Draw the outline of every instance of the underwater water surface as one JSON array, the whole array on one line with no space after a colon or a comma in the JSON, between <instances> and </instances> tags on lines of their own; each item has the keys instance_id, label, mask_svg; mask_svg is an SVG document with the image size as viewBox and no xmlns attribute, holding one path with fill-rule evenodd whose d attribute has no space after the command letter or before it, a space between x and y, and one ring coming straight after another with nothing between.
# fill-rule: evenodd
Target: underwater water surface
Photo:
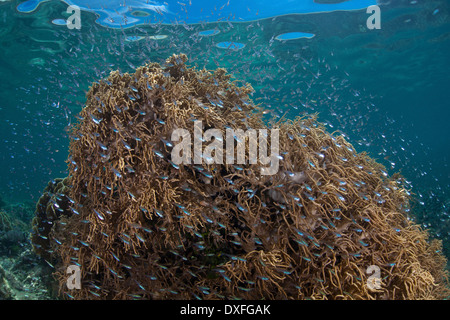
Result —
<instances>
[{"instance_id":1,"label":"underwater water surface","mask_svg":"<svg viewBox=\"0 0 450 320\"><path fill-rule=\"evenodd\" d=\"M26 249L32 255L29 241L30 225L38 199L50 180L67 177L70 127L79 120L76 116L86 104L86 95L92 83L106 78L111 71L131 72L148 61L162 63L173 54L186 54L189 65L210 70L223 67L237 79L250 83L254 89L252 100L268 110L268 114L276 119L292 119L297 116L316 113L329 132L337 131L345 136L358 152L365 152L385 166L388 174L401 173L412 195L411 218L429 230L432 237L442 240L446 257L450 259L450 124L449 92L450 82L450 3L445 0L374 1L370 0L330 1L193 1L108 1L62 1L0 1L0 139L0 210L5 214L0 222L8 221L8 230L0 228L2 269L13 268L15 259ZM15 298L47 298L45 290L49 275L42 270L35 275L40 280L25 293L16 292ZM369 29L366 23L369 17L366 7L378 4L381 10L381 29ZM73 14L67 11L69 4L81 8L81 29L70 29L65 21Z\"/></svg>"}]
</instances>

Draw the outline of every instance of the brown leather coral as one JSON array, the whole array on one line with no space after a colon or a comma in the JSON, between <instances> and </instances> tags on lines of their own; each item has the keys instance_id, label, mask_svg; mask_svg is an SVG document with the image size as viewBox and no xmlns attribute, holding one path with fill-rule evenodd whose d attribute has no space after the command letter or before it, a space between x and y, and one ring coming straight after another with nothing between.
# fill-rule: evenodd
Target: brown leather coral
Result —
<instances>
[{"instance_id":1,"label":"brown leather coral","mask_svg":"<svg viewBox=\"0 0 450 320\"><path fill-rule=\"evenodd\" d=\"M357 153L341 135L329 133L312 117L267 124L262 119L262 111L250 100L251 86L234 81L222 68L213 72L187 67L185 55L171 56L163 67L154 63L138 68L134 74L111 73L107 80L93 84L88 94L86 107L79 113L80 120L72 132L69 165L71 183L68 214L55 221L49 235L54 257L59 260L56 273L60 280L60 292L70 297L81 299L225 299L233 298L256 299L400 299L441 298L448 294L444 259L438 241L428 242L427 234L407 218L408 195L399 176L389 177L382 166L363 153ZM170 140L175 129L185 129L188 135L194 135L196 122L200 120L204 130L216 127L226 138L226 129L275 129L279 129L279 169L275 175L260 175L261 163L225 163L208 163L204 157L200 163L175 163L171 157L175 142ZM66 268L74 264L80 266L82 278L81 289L68 290ZM246 141L244 137L232 136L235 160L238 145ZM268 130L266 140L274 134ZM206 142L201 147L205 152Z\"/></svg>"},{"instance_id":2,"label":"brown leather coral","mask_svg":"<svg viewBox=\"0 0 450 320\"><path fill-rule=\"evenodd\" d=\"M51 263L53 250L50 242L51 238L49 235L52 230L54 225L59 219L62 214L70 214L68 193L70 189L70 178L67 177L63 179L59 178L53 180L48 183L36 205L35 215L32 221L32 226L31 241L34 251L49 262Z\"/></svg>"}]
</instances>

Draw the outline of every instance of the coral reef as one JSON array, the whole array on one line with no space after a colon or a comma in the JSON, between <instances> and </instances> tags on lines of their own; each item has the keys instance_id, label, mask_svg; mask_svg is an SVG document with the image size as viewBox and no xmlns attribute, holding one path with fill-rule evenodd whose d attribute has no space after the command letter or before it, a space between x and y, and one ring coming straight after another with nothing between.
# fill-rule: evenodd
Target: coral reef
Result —
<instances>
[{"instance_id":1,"label":"coral reef","mask_svg":"<svg viewBox=\"0 0 450 320\"><path fill-rule=\"evenodd\" d=\"M448 219L450 210L450 200L444 196L438 196L428 200L426 204L419 199L422 199L418 196L410 201L411 205L411 212L415 222L427 228L431 238L441 239L443 243L443 252L444 256L449 257L450 255L450 233L447 231L450 230L450 219ZM450 269L449 261L447 261L447 269Z\"/></svg>"},{"instance_id":2,"label":"coral reef","mask_svg":"<svg viewBox=\"0 0 450 320\"><path fill-rule=\"evenodd\" d=\"M7 204L0 212L0 300L35 300L50 299L50 294L48 289L52 284L50 276L51 268L45 262L41 262L39 258L33 253L32 246L29 240L30 216L33 212L30 206L26 203Z\"/></svg>"},{"instance_id":3,"label":"coral reef","mask_svg":"<svg viewBox=\"0 0 450 320\"><path fill-rule=\"evenodd\" d=\"M107 79L93 84L88 93L86 106L79 115L80 120L71 132L69 163L70 183L63 192L50 185L38 204L33 241L39 254L50 254L54 262L61 296L77 299L426 299L442 299L448 295L445 259L440 252L441 242L428 240L427 233L408 219L408 192L403 188L401 176L389 177L382 166L363 153L357 153L342 135L327 133L314 116L268 124L262 121L263 111L250 100L251 86L233 81L223 68L211 72L186 66L186 55L171 56L163 66L151 63L137 69L134 74L111 73ZM201 164L175 163L171 156L174 146L171 133L181 127L187 134L195 135L194 121L202 121L203 129L216 128L226 137L225 129L279 129L279 171L274 175L261 175L262 163L250 163L248 156L244 163L223 164L207 162L207 144L202 145L203 157ZM77 264L81 271L81 289L68 289L66 268ZM237 148L252 137L233 136L234 154L237 160ZM374 279L373 268L379 271L379 277ZM265 140L274 134L269 130Z\"/></svg>"},{"instance_id":4,"label":"coral reef","mask_svg":"<svg viewBox=\"0 0 450 320\"><path fill-rule=\"evenodd\" d=\"M69 188L69 178L59 178L50 181L44 190L42 195L36 205L35 215L32 221L31 241L35 252L45 259L51 260L52 250L50 246L50 240L48 237L49 233L52 229L54 221L58 220L62 214L70 212L69 207L70 199L67 195Z\"/></svg>"},{"instance_id":5,"label":"coral reef","mask_svg":"<svg viewBox=\"0 0 450 320\"><path fill-rule=\"evenodd\" d=\"M23 221L19 219L13 214L8 211L1 209L0 212L0 255L6 254L10 255L14 255L20 251L20 247L27 241L27 224Z\"/></svg>"},{"instance_id":6,"label":"coral reef","mask_svg":"<svg viewBox=\"0 0 450 320\"><path fill-rule=\"evenodd\" d=\"M51 291L52 283L50 266L39 261L39 257L33 254L30 243L26 243L21 248L20 252L15 256L0 255L0 300L45 300L52 299Z\"/></svg>"},{"instance_id":7,"label":"coral reef","mask_svg":"<svg viewBox=\"0 0 450 320\"><path fill-rule=\"evenodd\" d=\"M9 214L5 211L4 210L0 210L0 231L8 231L12 229L13 228L13 224L12 219Z\"/></svg>"},{"instance_id":8,"label":"coral reef","mask_svg":"<svg viewBox=\"0 0 450 320\"><path fill-rule=\"evenodd\" d=\"M28 224L28 222L32 220L34 216L35 207L36 203L31 201L25 201L23 202L13 203L9 203L5 205L2 209L7 212L12 216L13 216L17 219L27 224Z\"/></svg>"}]
</instances>

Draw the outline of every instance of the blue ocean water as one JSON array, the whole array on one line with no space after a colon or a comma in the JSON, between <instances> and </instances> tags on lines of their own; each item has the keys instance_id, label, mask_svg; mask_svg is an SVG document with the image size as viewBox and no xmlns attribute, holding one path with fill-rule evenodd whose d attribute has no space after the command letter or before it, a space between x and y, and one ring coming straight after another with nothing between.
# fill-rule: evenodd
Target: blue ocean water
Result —
<instances>
[{"instance_id":1,"label":"blue ocean water","mask_svg":"<svg viewBox=\"0 0 450 320\"><path fill-rule=\"evenodd\" d=\"M450 237L450 169L448 165L450 154L449 98L450 74L450 3L446 0L377 1L373 0L325 1L236 1L231 0L203 1L190 0L151 2L141 0L123 1L62 1L0 1L0 124L0 206L12 211L26 222L30 219L35 204L49 180L67 176L68 136L67 128L76 121L75 116L84 105L86 93L92 82L107 77L112 70L130 71L149 61L162 62L173 53L186 53L191 65L209 69L224 67L238 79L249 82L255 89L253 99L270 110L274 117L292 117L307 113L317 113L330 132L340 129L359 152L364 151L388 168L390 174L400 172L408 181L415 200L412 214L415 219L429 229L432 236L443 240L448 245ZM369 29L366 21L372 16L365 10L372 5L378 5L381 11L381 29ZM73 14L67 11L69 4L81 8L81 29L70 29L65 21ZM450 258L449 246L444 253Z\"/></svg>"}]
</instances>

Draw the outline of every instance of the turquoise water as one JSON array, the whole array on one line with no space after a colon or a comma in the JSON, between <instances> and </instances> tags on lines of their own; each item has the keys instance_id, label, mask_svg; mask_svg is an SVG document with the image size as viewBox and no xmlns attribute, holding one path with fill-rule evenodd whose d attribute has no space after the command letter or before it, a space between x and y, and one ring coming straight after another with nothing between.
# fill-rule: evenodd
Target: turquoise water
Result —
<instances>
[{"instance_id":1,"label":"turquoise water","mask_svg":"<svg viewBox=\"0 0 450 320\"><path fill-rule=\"evenodd\" d=\"M49 180L67 176L68 137L67 128L74 122L85 101L85 95L92 82L107 77L112 70L130 71L148 61L162 62L173 53L186 53L190 64L209 69L224 67L237 78L248 82L256 89L252 99L271 110L274 117L292 117L306 113L319 113L319 121L326 123L329 131L341 130L358 151L366 151L389 169L389 173L401 172L409 183L414 196L413 217L430 230L432 235L449 243L450 171L448 164L450 153L449 98L450 76L450 5L448 1L378 1L381 11L381 29L368 30L366 7L377 1L347 1L337 4L321 4L310 1L262 2L257 6L235 1L186 1L160 3L150 8L145 1L128 1L130 6L119 5L124 1L109 1L109 7L91 5L89 11L85 1L0 1L0 96L0 188L1 206L21 215L20 219L27 223L32 215L33 207ZM65 22L68 4L78 4L81 8L81 29L69 29ZM445 254L450 258L450 250L446 248Z\"/></svg>"}]
</instances>

